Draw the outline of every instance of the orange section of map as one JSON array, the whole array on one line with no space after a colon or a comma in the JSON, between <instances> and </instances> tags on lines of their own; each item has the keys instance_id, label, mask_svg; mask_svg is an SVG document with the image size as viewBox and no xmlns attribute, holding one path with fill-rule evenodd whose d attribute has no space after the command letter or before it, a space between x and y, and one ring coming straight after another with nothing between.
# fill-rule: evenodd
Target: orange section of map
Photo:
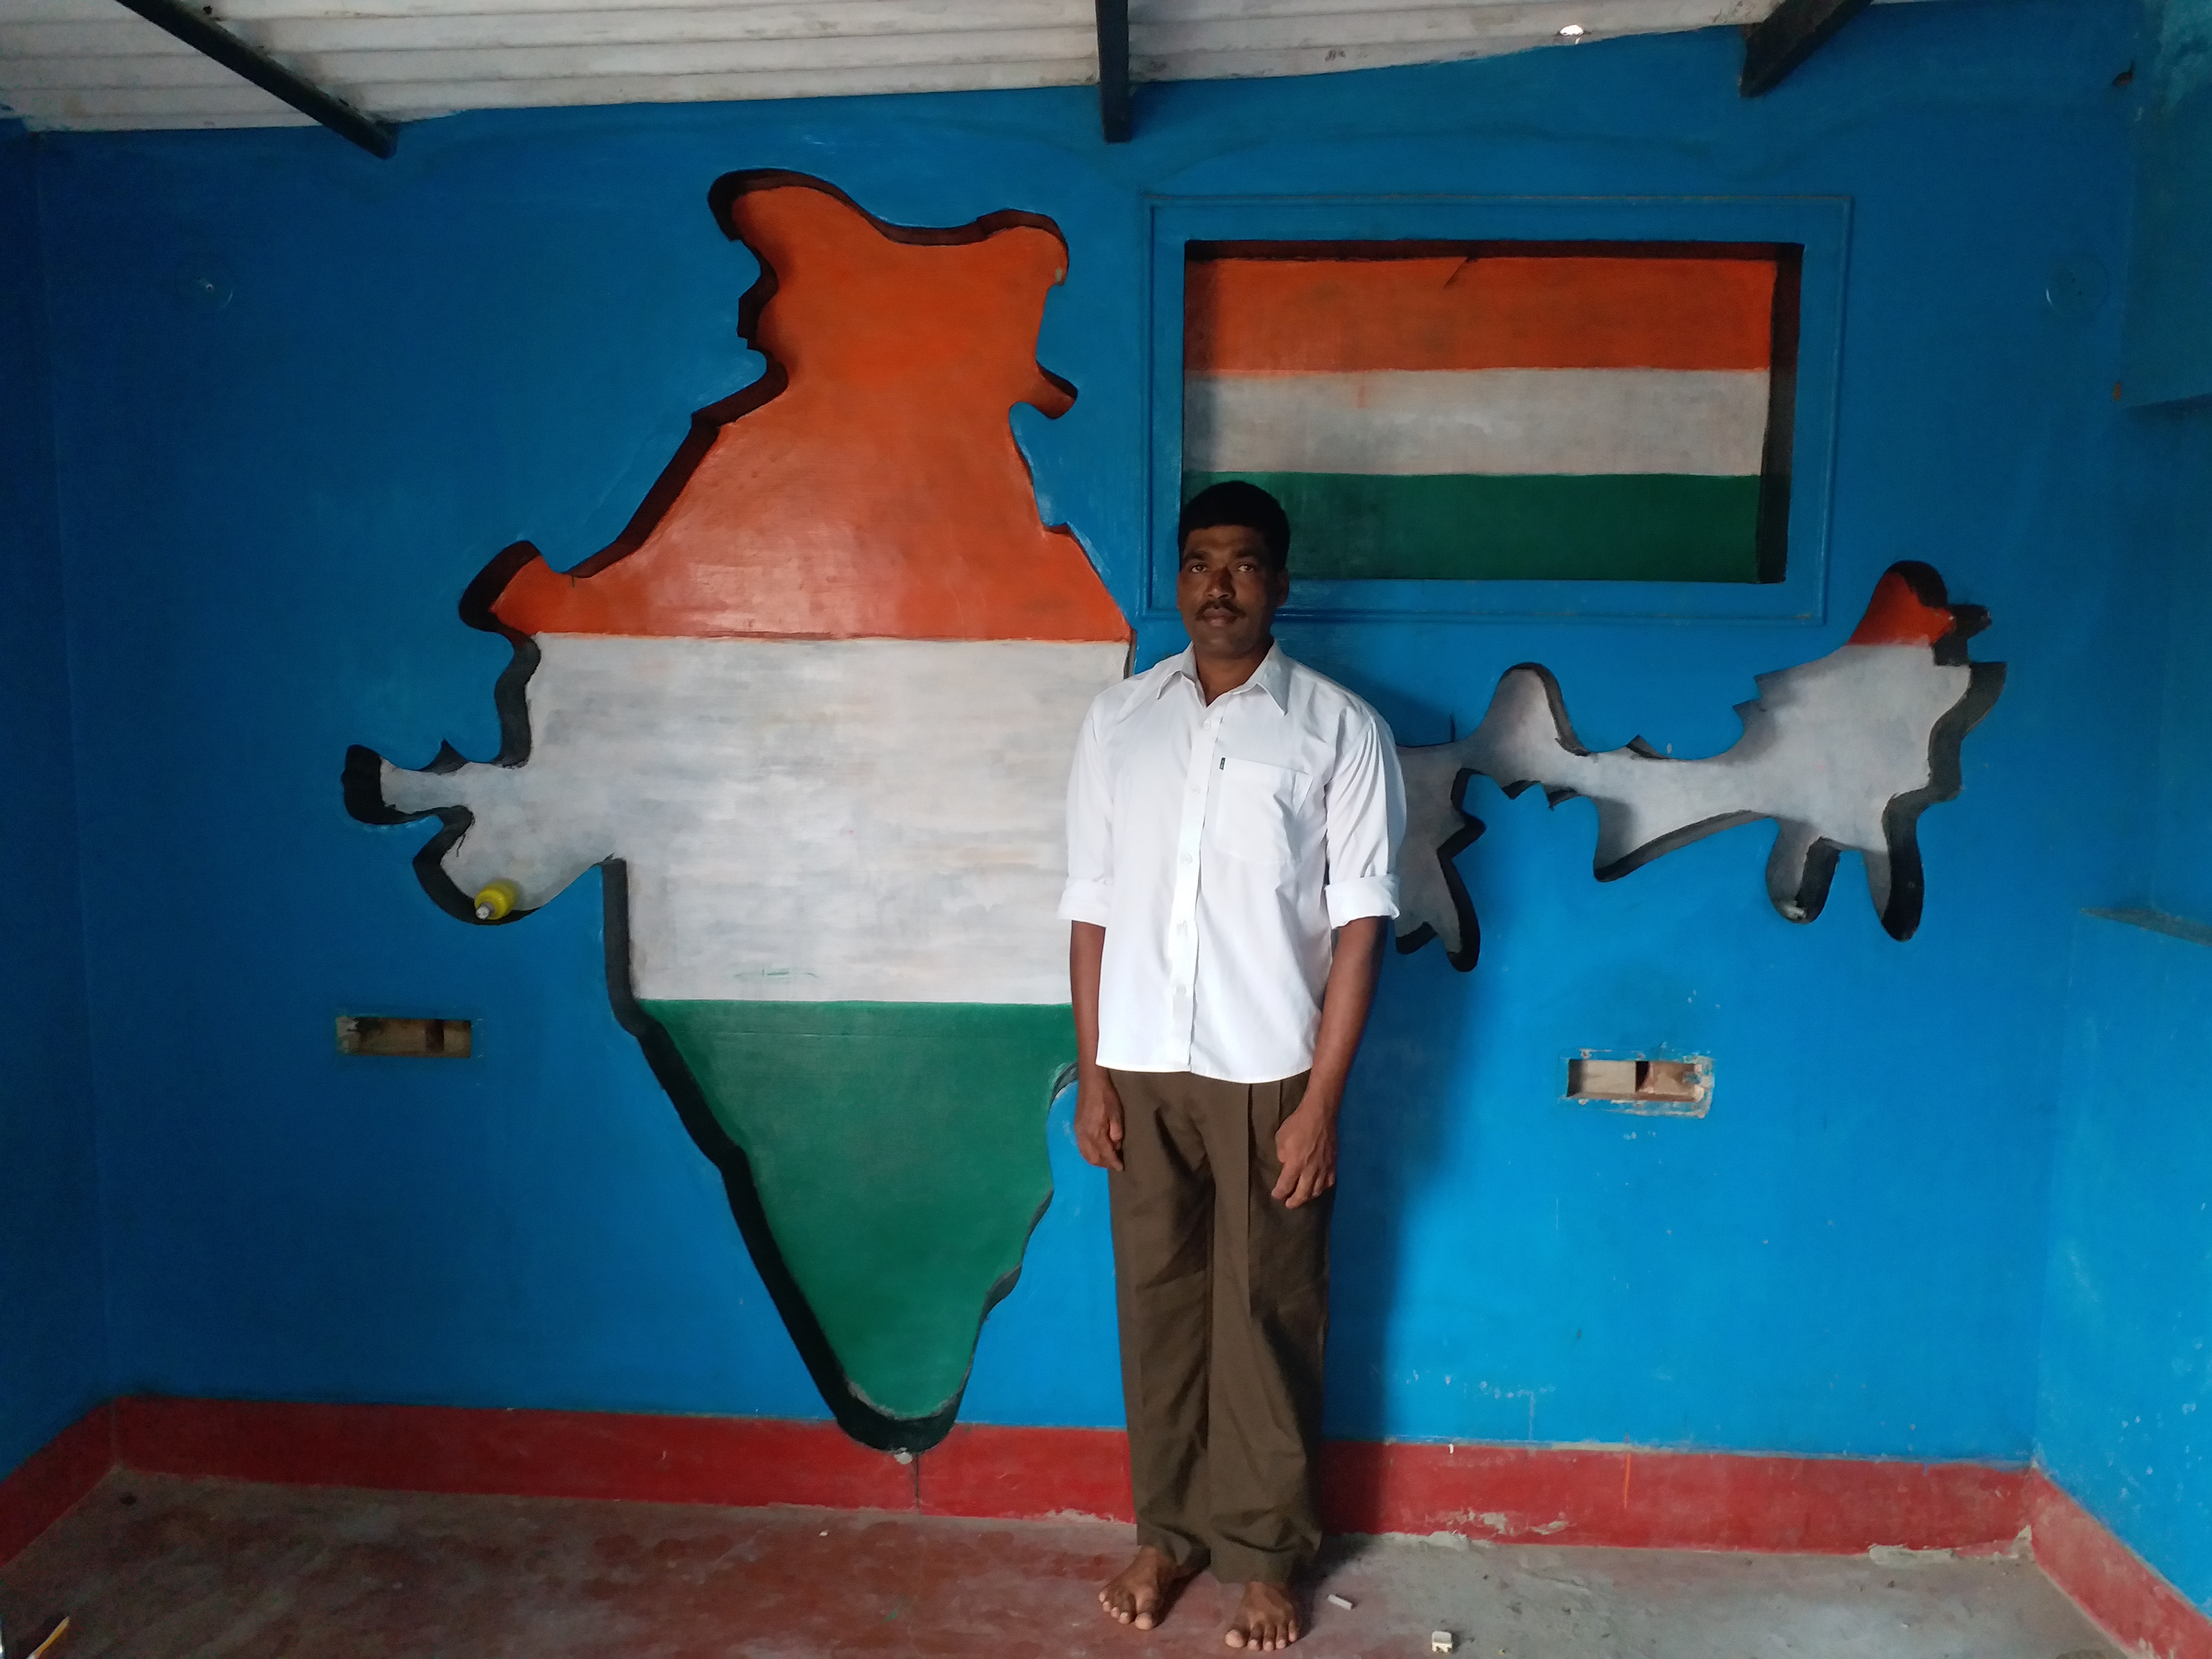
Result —
<instances>
[{"instance_id":1,"label":"orange section of map","mask_svg":"<svg viewBox=\"0 0 2212 1659\"><path fill-rule=\"evenodd\" d=\"M1364 259L1226 258L1191 261L1186 268L1186 371L1259 374L1514 368L1765 369L1770 367L1776 265L1770 258L1487 255Z\"/></svg>"},{"instance_id":2,"label":"orange section of map","mask_svg":"<svg viewBox=\"0 0 2212 1659\"><path fill-rule=\"evenodd\" d=\"M740 180L722 202L728 231L758 254L765 268L750 337L771 362L768 380L720 409L673 465L624 538L571 573L556 573L536 556L515 570L489 606L498 621L519 631L653 636L1121 641L1127 623L1072 534L1041 525L1028 469L1010 431L1009 410L1018 401L1057 416L1073 398L1034 358L1047 293L1065 274L1066 248L1042 222L984 222L964 232L901 232L882 226L829 188L787 174Z\"/></svg>"},{"instance_id":3,"label":"orange section of map","mask_svg":"<svg viewBox=\"0 0 2212 1659\"><path fill-rule=\"evenodd\" d=\"M1922 599L1903 575L1893 568L1880 579L1864 616L1847 643L1856 645L1933 645L1953 629L1955 619L1948 605L1931 605Z\"/></svg>"}]
</instances>

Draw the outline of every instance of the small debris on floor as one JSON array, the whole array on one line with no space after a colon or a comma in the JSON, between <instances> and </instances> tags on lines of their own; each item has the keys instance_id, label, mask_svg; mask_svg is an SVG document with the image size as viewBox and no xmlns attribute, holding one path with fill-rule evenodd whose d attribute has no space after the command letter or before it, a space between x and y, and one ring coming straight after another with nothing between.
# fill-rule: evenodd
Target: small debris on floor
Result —
<instances>
[{"instance_id":1,"label":"small debris on floor","mask_svg":"<svg viewBox=\"0 0 2212 1659\"><path fill-rule=\"evenodd\" d=\"M70 1627L71 1619L65 1615L32 1652L28 1659L44 1659L54 1650Z\"/></svg>"},{"instance_id":2,"label":"small debris on floor","mask_svg":"<svg viewBox=\"0 0 2212 1659\"><path fill-rule=\"evenodd\" d=\"M1352 1610L1356 1604L1351 1600L1336 1593L1329 1593L1326 1598L1332 1605L1346 1611Z\"/></svg>"},{"instance_id":3,"label":"small debris on floor","mask_svg":"<svg viewBox=\"0 0 2212 1659\"><path fill-rule=\"evenodd\" d=\"M1430 1651L1433 1654L1449 1654L1455 1650L1455 1639L1452 1632L1445 1630L1438 1630L1431 1632L1430 1639Z\"/></svg>"}]
</instances>

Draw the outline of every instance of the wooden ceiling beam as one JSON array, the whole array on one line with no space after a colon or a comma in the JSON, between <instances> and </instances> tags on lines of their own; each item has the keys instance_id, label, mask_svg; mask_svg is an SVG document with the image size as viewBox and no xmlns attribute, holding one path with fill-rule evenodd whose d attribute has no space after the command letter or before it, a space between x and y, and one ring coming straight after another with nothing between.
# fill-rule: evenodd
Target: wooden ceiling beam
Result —
<instances>
[{"instance_id":1,"label":"wooden ceiling beam","mask_svg":"<svg viewBox=\"0 0 2212 1659\"><path fill-rule=\"evenodd\" d=\"M216 21L210 14L179 0L119 0L122 4L220 64L268 92L380 159L389 159L396 151L398 133L394 126L369 116L302 76Z\"/></svg>"},{"instance_id":2,"label":"wooden ceiling beam","mask_svg":"<svg viewBox=\"0 0 2212 1659\"><path fill-rule=\"evenodd\" d=\"M1869 0L1780 0L1765 19L1745 29L1746 55L1739 86L1741 95L1750 99L1771 91L1867 6Z\"/></svg>"},{"instance_id":3,"label":"wooden ceiling beam","mask_svg":"<svg viewBox=\"0 0 2212 1659\"><path fill-rule=\"evenodd\" d=\"M1132 133L1132 94L1129 63L1129 27L1127 0L1096 0L1100 110L1103 135L1106 143L1127 143Z\"/></svg>"}]
</instances>

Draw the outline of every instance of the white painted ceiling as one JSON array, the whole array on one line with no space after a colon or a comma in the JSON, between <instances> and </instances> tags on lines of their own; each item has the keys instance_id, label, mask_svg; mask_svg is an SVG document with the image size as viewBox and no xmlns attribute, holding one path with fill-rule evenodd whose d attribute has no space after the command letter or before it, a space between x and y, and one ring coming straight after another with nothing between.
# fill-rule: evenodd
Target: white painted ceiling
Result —
<instances>
[{"instance_id":1,"label":"white painted ceiling","mask_svg":"<svg viewBox=\"0 0 2212 1659\"><path fill-rule=\"evenodd\" d=\"M207 0L203 9L299 73L374 116L400 121L464 110L1073 85L1097 80L1094 0ZM1755 21L1774 0L1466 0L1423 5L1395 0L1131 0L1132 70L1138 82L1293 75L1465 58L1571 43L1559 30L1578 24L1583 41ZM233 127L301 124L307 118L111 0L0 0L0 104L36 129L73 130Z\"/></svg>"}]
</instances>

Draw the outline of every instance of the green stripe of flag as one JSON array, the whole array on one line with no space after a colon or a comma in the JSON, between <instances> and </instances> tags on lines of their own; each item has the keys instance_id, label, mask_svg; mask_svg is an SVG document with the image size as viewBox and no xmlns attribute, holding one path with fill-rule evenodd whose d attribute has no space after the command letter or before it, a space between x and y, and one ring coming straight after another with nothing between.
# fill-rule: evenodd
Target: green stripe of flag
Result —
<instances>
[{"instance_id":1,"label":"green stripe of flag","mask_svg":"<svg viewBox=\"0 0 2212 1659\"><path fill-rule=\"evenodd\" d=\"M943 1408L964 1384L983 1314L1019 1267L1030 1233L1053 1190L1044 1131L1054 1079L1076 1052L1068 1006L652 1000L641 1005L668 1032L718 1121L746 1153L763 1210L780 1251L850 1382L873 1405L892 1417L924 1418Z\"/></svg>"},{"instance_id":2,"label":"green stripe of flag","mask_svg":"<svg viewBox=\"0 0 2212 1659\"><path fill-rule=\"evenodd\" d=\"M1292 576L1313 579L1668 580L1731 582L1757 581L1759 477L1654 474L1578 476L1393 476L1309 472L1185 473L1184 499L1215 482L1238 476L1267 489L1282 501L1293 526Z\"/></svg>"}]
</instances>

